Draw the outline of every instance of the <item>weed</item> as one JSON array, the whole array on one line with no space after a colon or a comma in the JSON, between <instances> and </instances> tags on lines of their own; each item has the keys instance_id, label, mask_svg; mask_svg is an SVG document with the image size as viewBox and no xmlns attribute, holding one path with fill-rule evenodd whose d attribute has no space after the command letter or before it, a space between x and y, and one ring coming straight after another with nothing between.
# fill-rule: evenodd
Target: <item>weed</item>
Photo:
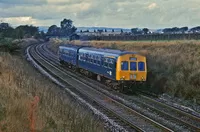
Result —
<instances>
[{"instance_id":1,"label":"weed","mask_svg":"<svg viewBox=\"0 0 200 132\"><path fill-rule=\"evenodd\" d=\"M1 59L0 64L0 100L0 123L3 122L3 125L0 125L3 129L6 132L19 131L21 132L26 131L30 131L29 124L29 114L31 101L35 95L39 96L40 101L36 110L35 118L36 122L35 126L37 131L79 131L83 132L98 131L104 131L103 125L97 120L87 111L83 108L74 102L56 85L52 83L48 79L44 77L26 62L22 57L14 55L10 55L9 53L5 53L0 52Z\"/></svg>"}]
</instances>

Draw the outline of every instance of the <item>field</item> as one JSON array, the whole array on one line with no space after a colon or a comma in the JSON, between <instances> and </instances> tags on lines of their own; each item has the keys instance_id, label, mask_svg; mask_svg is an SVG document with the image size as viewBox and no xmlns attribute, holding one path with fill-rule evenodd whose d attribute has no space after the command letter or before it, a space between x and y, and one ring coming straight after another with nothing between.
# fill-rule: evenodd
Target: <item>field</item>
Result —
<instances>
[{"instance_id":1,"label":"field","mask_svg":"<svg viewBox=\"0 0 200 132\"><path fill-rule=\"evenodd\" d=\"M36 95L40 98L39 103L36 108L35 121L35 125L36 131L40 132L49 131L55 131L59 132L64 131L81 131L85 132L104 131L104 127L101 122L94 118L90 112L86 111L83 107L78 104L74 100L67 97L66 93L53 83L49 81L49 79L44 77L37 71L20 55L11 55L5 52L0 52L0 132L12 132L16 131L19 132L30 131L30 119L31 103Z\"/></svg>"},{"instance_id":2,"label":"field","mask_svg":"<svg viewBox=\"0 0 200 132\"><path fill-rule=\"evenodd\" d=\"M200 104L200 68L199 70L200 62L200 41L191 40L189 41L184 40L182 41L151 41L153 42L147 41L84 41L80 41L64 42L68 43L90 45L97 47L103 47L117 49L133 51L137 51L137 52L146 56L148 65L148 76L147 87L150 91L158 93L163 92L167 93L173 96L182 98L187 100L191 100L192 102ZM51 42L50 46L53 52L57 52L58 45L62 42L57 39L49 41Z\"/></svg>"}]
</instances>

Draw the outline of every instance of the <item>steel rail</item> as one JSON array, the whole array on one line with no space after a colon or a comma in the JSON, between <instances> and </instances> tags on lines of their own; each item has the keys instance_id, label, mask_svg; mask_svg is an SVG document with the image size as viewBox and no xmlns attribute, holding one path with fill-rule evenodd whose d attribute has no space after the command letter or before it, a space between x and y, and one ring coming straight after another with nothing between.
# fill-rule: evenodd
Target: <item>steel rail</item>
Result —
<instances>
[{"instance_id":1,"label":"steel rail","mask_svg":"<svg viewBox=\"0 0 200 132\"><path fill-rule=\"evenodd\" d=\"M145 123L149 122L158 128L163 131L173 131L168 128L162 125L139 113L135 111L121 103L120 103L115 100L111 98L106 95L104 95L98 91L95 90L89 86L88 86L82 82L73 77L69 75L67 76L71 78L73 78L72 79L90 89L88 90L96 93L96 95L98 95L105 96L103 97L109 99L109 103L106 105L113 105L117 108L124 109L124 112L128 112L129 115L134 115L135 116L137 115L139 117L137 120L140 120L141 122L141 119L139 119L140 118L144 118ZM31 53L33 57L35 57L35 58L38 62L39 63L48 69L49 73L51 71L52 75L53 74L63 81L69 84L69 80L67 81L58 75L56 75L55 71L52 71L56 69L58 73L59 71L60 73L58 74L64 74L63 71L62 71L47 61L43 58L41 57L42 55L36 51L35 51L36 53L33 52ZM122 120L127 124L135 129L139 131L144 131L140 128L135 128L136 126L131 123L130 119L126 117L126 118L121 115L120 115L114 110L108 107L103 106L101 105L101 107L103 107L108 110ZM87 93L87 92L83 90L80 92L82 92L89 97L90 97L90 99L95 101L97 103L101 104L101 103L99 100L92 98L92 96ZM38 56L36 57L34 56ZM127 116L129 117L131 116Z\"/></svg>"},{"instance_id":2,"label":"steel rail","mask_svg":"<svg viewBox=\"0 0 200 132\"><path fill-rule=\"evenodd\" d=\"M171 118L174 122L178 122L186 126L186 127L190 127L191 130L200 131L200 126L199 128L200 122L200 118L196 116L181 110L173 107L169 105L162 103L156 100L155 100L143 95L139 95L143 98L150 101L149 103L148 101L149 104L145 104L144 102L138 102L137 100L137 103L139 103L143 105L147 105L144 107L149 107L147 108L154 110L152 111L157 111L158 113L163 115L168 118ZM173 113L172 115L171 113L158 109L162 107L165 107L168 112L169 110ZM41 48L45 51L44 47L43 46L45 45L41 45L40 48ZM155 104L159 106L153 107ZM56 57L54 54L50 54L55 57ZM185 118L183 119L179 118L181 117ZM153 106L149 105L150 104L153 104ZM54 59L58 61L56 58L54 58ZM183 120L186 118L187 118L187 120ZM46 57L47 59L47 56ZM156 108L157 107L159 108ZM177 114L179 115L176 115ZM194 125L195 124L197 125Z\"/></svg>"}]
</instances>

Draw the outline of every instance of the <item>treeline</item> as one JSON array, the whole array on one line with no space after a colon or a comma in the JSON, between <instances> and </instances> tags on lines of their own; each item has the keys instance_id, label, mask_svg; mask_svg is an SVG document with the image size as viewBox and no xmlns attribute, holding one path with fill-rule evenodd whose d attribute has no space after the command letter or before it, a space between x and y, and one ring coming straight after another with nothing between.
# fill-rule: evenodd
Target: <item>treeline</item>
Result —
<instances>
[{"instance_id":1,"label":"treeline","mask_svg":"<svg viewBox=\"0 0 200 132\"><path fill-rule=\"evenodd\" d=\"M38 38L45 39L45 33L43 32L39 32L39 31L38 27L26 25L21 25L15 28L14 28L7 23L0 23L0 51L10 52L11 53L15 51L20 49L21 47L19 41L14 41L12 40L27 38L33 38L40 39Z\"/></svg>"},{"instance_id":2,"label":"treeline","mask_svg":"<svg viewBox=\"0 0 200 132\"><path fill-rule=\"evenodd\" d=\"M196 26L198 27L194 27L190 29L187 27L182 27L180 28L176 27L170 28L166 28L162 30L164 34L165 33L200 33L200 26Z\"/></svg>"},{"instance_id":3,"label":"treeline","mask_svg":"<svg viewBox=\"0 0 200 132\"><path fill-rule=\"evenodd\" d=\"M164 34L162 33L167 34L179 34L184 33L182 34L187 33L200 33L200 26L196 26L198 27L194 27L190 29L187 27L182 27L178 28L180 27L165 28L161 30L158 32L153 32L151 31L147 28L140 29L138 28L132 28L131 31L132 35L148 34L154 34L158 33L159 34Z\"/></svg>"},{"instance_id":4,"label":"treeline","mask_svg":"<svg viewBox=\"0 0 200 132\"><path fill-rule=\"evenodd\" d=\"M39 32L39 28L31 25L30 26L28 25L21 25L15 28L11 27L10 24L6 23L0 23L0 40L3 39L9 38L16 39L31 38L29 37L39 38L43 38L45 37L45 33L42 31L43 32Z\"/></svg>"}]
</instances>

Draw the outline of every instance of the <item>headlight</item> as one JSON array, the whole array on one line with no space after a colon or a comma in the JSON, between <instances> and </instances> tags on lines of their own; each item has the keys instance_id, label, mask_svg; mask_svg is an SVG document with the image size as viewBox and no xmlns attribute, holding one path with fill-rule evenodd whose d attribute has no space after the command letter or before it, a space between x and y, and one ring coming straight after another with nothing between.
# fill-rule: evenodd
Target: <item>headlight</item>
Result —
<instances>
[{"instance_id":1,"label":"headlight","mask_svg":"<svg viewBox=\"0 0 200 132\"><path fill-rule=\"evenodd\" d=\"M125 76L123 76L119 79L121 80L125 80Z\"/></svg>"}]
</instances>

